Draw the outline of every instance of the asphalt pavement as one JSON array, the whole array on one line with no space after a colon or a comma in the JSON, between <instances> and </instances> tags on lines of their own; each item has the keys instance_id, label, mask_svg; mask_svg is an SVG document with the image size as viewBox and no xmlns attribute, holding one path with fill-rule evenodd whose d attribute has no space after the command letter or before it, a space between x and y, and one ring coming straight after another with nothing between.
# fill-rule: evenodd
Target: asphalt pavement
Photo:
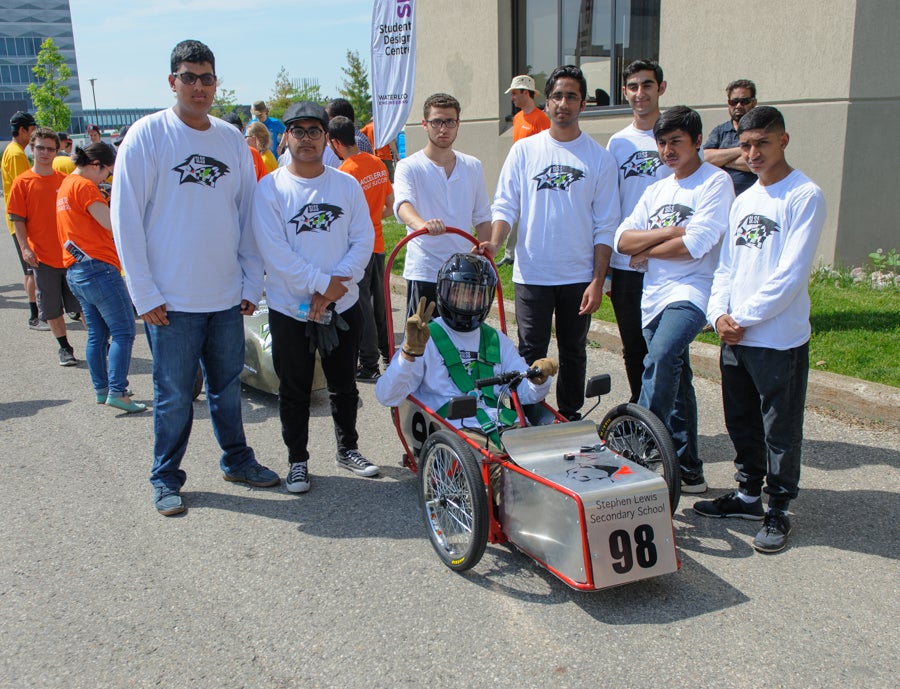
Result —
<instances>
[{"instance_id":1,"label":"asphalt pavement","mask_svg":"<svg viewBox=\"0 0 900 689\"><path fill-rule=\"evenodd\" d=\"M128 415L94 403L87 367L61 368L51 333L27 330L28 309L12 244L0 242L0 346L5 354L0 373L0 503L4 508L0 574L0 687L19 689L167 687L193 689L355 687L878 687L895 686L898 666L900 430L848 422L808 413L800 497L792 505L794 530L787 551L766 557L750 547L759 523L701 518L689 508L697 498L684 496L673 520L682 569L674 574L596 593L575 592L520 553L490 544L481 563L463 576L444 568L429 546L417 500L417 477L399 465L401 448L386 411L374 400L373 386L361 384L360 447L383 470L380 479L359 479L334 465L334 442L326 393L315 393L311 419L312 491L299 497L277 489L255 489L223 481L204 396L196 402L193 432L185 459L187 514L166 519L155 512L148 480L152 441L152 414ZM698 377L701 448L712 498L732 489L732 449L723 425L719 384ZM262 462L284 475L287 466L275 397L243 390L245 432ZM589 349L589 372L611 372L614 388L593 418L627 397L622 359L604 348ZM152 403L151 358L139 324L130 379L138 401ZM86 332L81 324L69 325L76 356L83 359Z\"/></svg>"}]
</instances>

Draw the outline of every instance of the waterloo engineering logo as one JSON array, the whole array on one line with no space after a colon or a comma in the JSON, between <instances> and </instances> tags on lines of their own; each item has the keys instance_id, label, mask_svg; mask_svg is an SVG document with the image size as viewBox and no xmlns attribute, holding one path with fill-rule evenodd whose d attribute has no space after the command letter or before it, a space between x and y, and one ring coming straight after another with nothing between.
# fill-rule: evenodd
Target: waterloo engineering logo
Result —
<instances>
[{"instance_id":1,"label":"waterloo engineering logo","mask_svg":"<svg viewBox=\"0 0 900 689\"><path fill-rule=\"evenodd\" d=\"M634 176L645 176L654 177L656 170L662 166L662 162L659 157L658 153L654 151L636 151L619 167L623 174L623 178L627 179Z\"/></svg>"},{"instance_id":2,"label":"waterloo engineering logo","mask_svg":"<svg viewBox=\"0 0 900 689\"><path fill-rule=\"evenodd\" d=\"M665 204L656 210L654 214L649 217L650 229L661 227L678 227L683 225L695 212L691 208L681 204Z\"/></svg>"},{"instance_id":3,"label":"waterloo engineering logo","mask_svg":"<svg viewBox=\"0 0 900 689\"><path fill-rule=\"evenodd\" d=\"M296 234L308 231L329 231L333 223L344 214L343 210L339 207L329 204L310 203L306 205L294 216L288 222L295 225Z\"/></svg>"},{"instance_id":4,"label":"waterloo engineering logo","mask_svg":"<svg viewBox=\"0 0 900 689\"><path fill-rule=\"evenodd\" d=\"M581 170L565 165L551 165L546 168L540 173L532 179L538 183L537 190L546 189L564 191L568 191L569 187L575 182L583 178L584 174Z\"/></svg>"},{"instance_id":5,"label":"waterloo engineering logo","mask_svg":"<svg viewBox=\"0 0 900 689\"><path fill-rule=\"evenodd\" d=\"M213 158L197 154L190 154L184 162L171 169L181 175L179 184L194 183L211 188L215 188L217 182L231 171L227 165Z\"/></svg>"},{"instance_id":6,"label":"waterloo engineering logo","mask_svg":"<svg viewBox=\"0 0 900 689\"><path fill-rule=\"evenodd\" d=\"M766 239L780 230L776 222L764 216L756 214L751 214L744 217L737 226L737 231L736 246L750 246L761 249Z\"/></svg>"}]
</instances>

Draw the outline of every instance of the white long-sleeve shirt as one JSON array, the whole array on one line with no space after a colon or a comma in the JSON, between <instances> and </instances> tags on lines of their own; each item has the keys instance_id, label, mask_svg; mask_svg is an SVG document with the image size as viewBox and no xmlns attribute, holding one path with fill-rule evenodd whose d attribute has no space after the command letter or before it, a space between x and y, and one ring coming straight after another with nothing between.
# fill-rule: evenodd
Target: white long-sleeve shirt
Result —
<instances>
[{"instance_id":1,"label":"white long-sleeve shirt","mask_svg":"<svg viewBox=\"0 0 900 689\"><path fill-rule=\"evenodd\" d=\"M262 265L249 223L250 205L256 181L252 158L240 133L231 125L211 116L209 129L201 131L190 128L170 109L141 118L133 125L118 152L113 179L111 208L113 233L131 297L139 314L165 304L168 310L191 312L209 312L229 309L244 299L258 305L262 292Z\"/></svg>"},{"instance_id":2,"label":"white long-sleeve shirt","mask_svg":"<svg viewBox=\"0 0 900 689\"><path fill-rule=\"evenodd\" d=\"M361 187L353 177L326 165L323 173L313 179L294 176L286 167L279 168L259 180L253 200L252 226L266 269L266 293L269 306L283 314L298 319L298 306L309 304L314 293L325 294L332 276L350 276L347 293L336 302L335 310L340 314L358 301L358 286L372 253L374 241L374 231Z\"/></svg>"},{"instance_id":3,"label":"white long-sleeve shirt","mask_svg":"<svg viewBox=\"0 0 900 689\"><path fill-rule=\"evenodd\" d=\"M689 301L705 313L713 275L718 263L720 243L728 225L728 215L734 195L732 182L729 176L719 168L704 162L691 176L680 180L673 175L651 185L643 194L632 212L621 224L615 234L615 249L619 244L623 233L628 230L648 230L662 227L677 226L684 227L687 233L681 238L691 258L679 259L650 258L644 278L642 300L642 325L647 326L667 305L680 301Z\"/></svg>"},{"instance_id":4,"label":"white long-sleeve shirt","mask_svg":"<svg viewBox=\"0 0 900 689\"><path fill-rule=\"evenodd\" d=\"M452 398L462 393L453 381L446 365L433 339L428 339L423 355L412 362L405 360L398 352L385 372L377 381L375 392L380 403L386 406L398 406L410 393L435 412ZM434 320L440 324L459 353L465 367L478 358L480 341L480 328L470 332L461 332L451 329L440 317ZM510 371L524 371L529 367L508 336L499 331L500 363L494 367L494 374ZM549 391L552 378L537 386L530 380L523 381L517 390L522 404L531 404L543 400ZM480 400L480 405L494 421L497 416L497 410L483 405ZM458 426L459 421L451 422Z\"/></svg>"},{"instance_id":5,"label":"white long-sleeve shirt","mask_svg":"<svg viewBox=\"0 0 900 689\"><path fill-rule=\"evenodd\" d=\"M758 182L736 198L730 213L729 228L715 275L707 311L708 321L714 326L719 317L729 313L738 324L746 329L740 344L782 350L800 346L810 338L808 280L826 216L825 200L820 188L798 169L777 183L765 186Z\"/></svg>"},{"instance_id":6,"label":"white long-sleeve shirt","mask_svg":"<svg viewBox=\"0 0 900 689\"><path fill-rule=\"evenodd\" d=\"M645 190L655 182L671 175L673 171L661 161L653 131L637 129L632 123L610 137L607 147L617 163L619 197L621 209L619 223L631 213ZM630 257L613 251L610 260L610 267L622 270L632 270L629 264Z\"/></svg>"},{"instance_id":7,"label":"white long-sleeve shirt","mask_svg":"<svg viewBox=\"0 0 900 689\"><path fill-rule=\"evenodd\" d=\"M403 203L409 203L424 220L440 218L447 227L453 227L472 233L475 226L491 219L490 206L481 162L472 156L454 150L456 163L449 177L443 167L430 160L422 150L397 162L394 178L394 215ZM452 254L471 251L473 244L465 238L449 234L422 236L410 242L407 246L403 277L408 280L435 282L440 268ZM407 235L423 228L407 226Z\"/></svg>"},{"instance_id":8,"label":"white long-sleeve shirt","mask_svg":"<svg viewBox=\"0 0 900 689\"><path fill-rule=\"evenodd\" d=\"M619 206L615 161L609 152L584 132L572 142L558 142L547 130L514 143L501 170L492 208L492 221L502 220L511 225L519 222L513 276L514 283L534 285L559 285L589 282L593 279L595 245L602 244L612 247L614 234L619 218Z\"/></svg>"}]
</instances>

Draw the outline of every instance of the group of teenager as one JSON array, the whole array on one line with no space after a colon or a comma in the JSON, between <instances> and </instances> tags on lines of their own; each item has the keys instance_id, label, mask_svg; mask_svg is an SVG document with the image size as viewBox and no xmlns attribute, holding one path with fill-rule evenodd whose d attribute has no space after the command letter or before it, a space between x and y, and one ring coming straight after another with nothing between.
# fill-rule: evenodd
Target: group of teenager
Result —
<instances>
[{"instance_id":1,"label":"group of teenager","mask_svg":"<svg viewBox=\"0 0 900 689\"><path fill-rule=\"evenodd\" d=\"M375 380L377 398L390 406L412 392L442 397L465 387L473 372L528 365L541 371L524 392L532 402L544 398L555 375L557 407L564 417L578 420L584 400L587 333L609 272L633 401L653 411L667 426L676 444L686 493L703 493L707 488L697 448L697 416L688 346L707 322L720 334L725 422L735 447L738 490L714 500L695 502L694 511L706 516L764 520L753 546L766 553L783 549L791 526L786 512L798 489L809 332L806 280L825 215L820 189L784 160L789 139L781 113L767 106L750 107L735 125L742 163L759 179L736 199L730 175L701 158L701 116L686 106L658 110L666 84L658 64L639 60L625 70L623 92L634 113L633 122L603 147L579 128L588 93L585 78L576 66L560 66L546 79L546 113L534 108L534 82L526 74L515 78L509 92L525 114L514 123L529 135L517 136L500 173L493 204L488 200L481 162L452 148L461 124L459 101L447 94L433 94L423 104L425 147L396 165L393 186L383 162L361 150L354 122L307 101L290 105L281 120L282 164L259 179L241 132L209 114L217 84L214 53L199 41L182 41L172 51L168 80L176 104L133 124L123 141L114 167L109 225L127 289L146 330L153 358L154 444L151 478L154 507L165 516L185 512L183 461L193 420L192 391L198 359L205 377L209 409L224 479L264 487L280 485L279 475L259 463L242 430L239 374L243 366L243 316L252 314L266 289L283 440L288 450L287 490L309 491L309 405L315 367L320 359L329 393L338 465L366 478L380 473L359 449L357 380ZM411 231L428 230L407 246L407 320L405 342L388 362L381 284L385 250L379 221L393 214ZM508 258L513 264L518 345L484 324L497 278L491 263L515 227L519 237ZM108 374L106 397L132 403L126 381ZM109 257L76 243L72 263L106 261ZM471 232L477 243L447 231L450 226ZM103 228L106 216L79 202ZM547 358L554 331L560 360ZM326 164L326 150L342 168ZM113 167L100 161L97 176ZM105 387L95 380L98 402Z\"/></svg>"},{"instance_id":2,"label":"group of teenager","mask_svg":"<svg viewBox=\"0 0 900 689\"><path fill-rule=\"evenodd\" d=\"M613 136L605 149L580 129L578 121L586 106L587 82L578 67L562 66L552 73L545 84L546 117L533 116L534 81L526 75L516 76L510 89L514 103L530 111L513 122L514 143L501 170L492 205L486 202L480 162L451 148L460 126L460 103L444 93L426 99L423 123L428 139L424 149L396 167L395 214L412 231L425 227L430 234L409 245L405 267L408 320L405 344L375 389L384 404L394 404L411 392L431 400L466 387L451 371L460 358L470 368L484 359L484 339L467 333L480 326L460 317L448 297L447 275L484 287L481 268L470 269L460 260L468 241L446 232L447 225L468 230L479 240L475 253L495 258L514 227L519 238L500 263L512 263L519 356L541 369L540 384L558 372L556 395L559 412L570 419L579 418L585 380L586 342L591 315L600 305L605 277L611 273L611 297L621 335L632 401L652 411L669 429L679 458L683 492L700 495L708 489L698 448L697 406L689 357L690 344L707 323L719 334L725 423L734 446L737 489L713 500L700 500L692 507L698 515L763 521L752 547L767 554L784 549L791 527L787 508L798 492L810 329L807 281L826 214L821 190L784 158L789 139L782 114L773 107L757 106L753 82L738 80L727 87L730 119L703 148L701 116L693 109L677 105L661 113L658 100L667 87L659 64L641 59L624 69L623 95L635 114L631 124ZM545 359L555 329L560 363ZM440 327L422 325L432 314L426 304L437 303ZM448 328L453 347L436 343L430 342ZM473 301L464 315L478 312L487 299Z\"/></svg>"}]
</instances>

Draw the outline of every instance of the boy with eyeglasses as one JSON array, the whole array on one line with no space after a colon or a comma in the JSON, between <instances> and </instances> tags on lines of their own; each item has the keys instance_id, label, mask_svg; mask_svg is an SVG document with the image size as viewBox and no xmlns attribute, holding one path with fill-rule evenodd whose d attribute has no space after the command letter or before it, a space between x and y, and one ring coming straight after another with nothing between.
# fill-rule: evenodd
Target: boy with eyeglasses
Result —
<instances>
[{"instance_id":1,"label":"boy with eyeglasses","mask_svg":"<svg viewBox=\"0 0 900 689\"><path fill-rule=\"evenodd\" d=\"M587 358L586 347L591 315L600 306L619 210L616 163L609 152L580 129L578 119L586 104L587 82L579 67L569 65L556 68L548 79L545 88L550 128L513 144L501 171L494 200L491 240L480 244L479 251L494 257L515 223L519 222L513 274L520 353L528 364L547 356L554 319L559 353L559 372L556 389L559 412L570 419L579 419L584 397Z\"/></svg>"},{"instance_id":2,"label":"boy with eyeglasses","mask_svg":"<svg viewBox=\"0 0 900 689\"><path fill-rule=\"evenodd\" d=\"M232 125L209 115L216 89L215 59L211 50L201 42L190 40L177 44L171 54L168 82L177 102L172 107L137 120L120 146L115 167L111 206L113 231L131 298L144 323L153 357L154 405L154 459L150 477L156 510L165 517L186 511L180 491L187 477L181 467L192 425L194 383L199 359L205 375L207 398L213 430L222 450L220 464L225 480L263 487L279 485L279 475L258 463L243 431L239 375L244 363L243 315L252 315L263 293L263 268L250 225L252 195L257 184L253 162L243 137Z\"/></svg>"},{"instance_id":3,"label":"boy with eyeglasses","mask_svg":"<svg viewBox=\"0 0 900 689\"><path fill-rule=\"evenodd\" d=\"M424 296L429 302L436 301L436 277L441 266L453 254L470 250L473 244L465 238L445 232L447 226L469 231L474 227L476 237L483 239L490 234L490 207L482 165L475 157L455 151L453 145L460 130L460 105L455 97L438 92L428 97L424 103L422 125L428 139L422 150L398 162L394 182L394 212L398 220L407 226L407 233L427 228L429 235L420 237L408 244L403 275L407 282L407 316L414 315L420 298Z\"/></svg>"},{"instance_id":4,"label":"boy with eyeglasses","mask_svg":"<svg viewBox=\"0 0 900 689\"><path fill-rule=\"evenodd\" d=\"M753 185L757 178L742 157L739 145L738 124L741 118L757 105L756 94L756 85L748 79L738 79L730 83L726 89L728 109L730 120L715 127L710 133L703 147L703 156L705 161L723 169L732 178L735 195L739 195Z\"/></svg>"},{"instance_id":5,"label":"boy with eyeglasses","mask_svg":"<svg viewBox=\"0 0 900 689\"><path fill-rule=\"evenodd\" d=\"M318 351L327 384L337 448L336 465L362 477L374 477L380 471L359 452L356 423L359 398L356 379L359 338L364 323L358 285L371 258L374 245L374 230L363 191L354 177L324 165L323 155L327 142L328 117L323 107L313 102L301 102L290 105L284 115L291 161L260 180L253 200L253 229L266 270L266 289L274 369L279 379L279 406L283 440L287 448L290 468L285 483L288 492L303 493L310 489L308 442L311 391Z\"/></svg>"},{"instance_id":6,"label":"boy with eyeglasses","mask_svg":"<svg viewBox=\"0 0 900 689\"><path fill-rule=\"evenodd\" d=\"M55 131L46 127L37 127L31 135L31 144L34 154L34 163L31 169L18 176L12 184L7 212L16 229L15 236L19 244L23 259L34 271L39 318L48 324L59 346L58 359L60 366L75 366L77 362L67 336L64 312L80 312L82 307L67 285L62 248L56 228L56 195L65 175L52 167L59 148L59 139Z\"/></svg>"}]
</instances>

